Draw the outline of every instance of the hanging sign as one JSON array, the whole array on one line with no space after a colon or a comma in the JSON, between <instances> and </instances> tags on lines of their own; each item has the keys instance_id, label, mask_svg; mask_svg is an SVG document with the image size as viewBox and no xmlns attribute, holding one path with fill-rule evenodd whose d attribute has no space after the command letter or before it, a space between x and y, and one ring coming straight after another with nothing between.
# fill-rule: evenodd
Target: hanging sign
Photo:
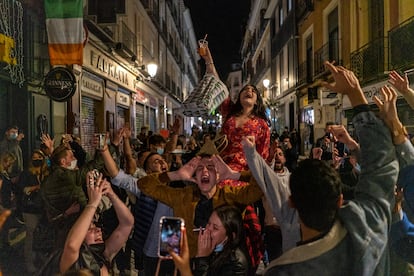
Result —
<instances>
[{"instance_id":1,"label":"hanging sign","mask_svg":"<svg viewBox=\"0 0 414 276\"><path fill-rule=\"evenodd\" d=\"M68 101L72 97L76 90L76 79L72 71L64 67L55 67L46 75L44 84L44 88L48 96L54 101L63 102Z\"/></svg>"}]
</instances>

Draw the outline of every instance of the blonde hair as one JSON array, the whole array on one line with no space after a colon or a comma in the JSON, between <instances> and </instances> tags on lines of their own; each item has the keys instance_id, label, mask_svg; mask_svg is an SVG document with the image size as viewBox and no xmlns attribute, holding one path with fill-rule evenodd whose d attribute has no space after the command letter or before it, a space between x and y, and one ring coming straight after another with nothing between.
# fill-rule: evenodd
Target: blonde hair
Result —
<instances>
[{"instance_id":1,"label":"blonde hair","mask_svg":"<svg viewBox=\"0 0 414 276\"><path fill-rule=\"evenodd\" d=\"M16 160L16 158L13 154L9 152L6 152L0 155L0 172L4 172L5 170L3 164L8 161L9 162L13 164Z\"/></svg>"}]
</instances>

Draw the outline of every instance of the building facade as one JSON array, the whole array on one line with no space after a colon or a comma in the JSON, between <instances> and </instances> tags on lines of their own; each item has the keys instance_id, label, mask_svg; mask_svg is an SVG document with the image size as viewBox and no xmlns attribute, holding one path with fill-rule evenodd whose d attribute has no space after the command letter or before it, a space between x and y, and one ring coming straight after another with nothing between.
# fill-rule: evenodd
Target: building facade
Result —
<instances>
[{"instance_id":1,"label":"building facade","mask_svg":"<svg viewBox=\"0 0 414 276\"><path fill-rule=\"evenodd\" d=\"M332 61L354 71L358 78L369 102L374 107L372 98L387 81L388 71L397 70L402 74L407 73L411 84L414 85L414 59L409 49L413 48L414 2L405 0L352 0L348 1L332 0L271 0L271 1L253 1L247 30L242 44L243 70L243 83L252 82L259 86L265 78L267 87L265 96L272 122L272 128L279 133L287 126L290 129L296 128L301 136L301 155L307 155L316 139L323 135L326 122L334 122L346 125L351 133L353 132L351 107L347 99L324 88L320 83L330 80L329 72L324 68L324 61ZM413 120L414 113L400 96L398 103L399 113L410 133L414 132Z\"/></svg>"},{"instance_id":2,"label":"building facade","mask_svg":"<svg viewBox=\"0 0 414 276\"><path fill-rule=\"evenodd\" d=\"M184 5L184 1L148 0L137 1L129 0L114 1L104 0L83 0L85 39L83 54L83 64L66 66L75 76L76 89L72 97L65 101L60 102L50 99L46 93L44 77L51 69L48 54L43 1L22 1L2 0L4 6L17 11L9 14L8 23L21 27L20 36L15 38L17 49L22 49L21 58L23 71L21 79L18 73L2 71L0 79L3 89L0 93L0 129L4 130L10 124L17 124L26 135L22 143L24 154L28 157L33 149L39 146L41 133L47 132L59 142L62 134L70 133L80 137L82 144L89 153L93 153L92 142L93 134L108 131L113 136L119 128L129 125L136 135L142 126L147 126L155 133L164 133L172 123L176 115L180 115L182 101L198 82L197 69L197 46L189 10ZM183 118L183 132L190 132L192 121L188 118ZM148 69L150 62L158 65L156 76L150 76ZM6 30L0 30L2 34L7 35Z\"/></svg>"}]
</instances>

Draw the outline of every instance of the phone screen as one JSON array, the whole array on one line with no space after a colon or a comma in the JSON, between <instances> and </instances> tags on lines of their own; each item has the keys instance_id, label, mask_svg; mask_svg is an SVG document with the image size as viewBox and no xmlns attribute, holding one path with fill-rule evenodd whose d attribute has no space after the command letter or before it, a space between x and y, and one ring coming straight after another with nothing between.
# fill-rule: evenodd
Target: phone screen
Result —
<instances>
[{"instance_id":1,"label":"phone screen","mask_svg":"<svg viewBox=\"0 0 414 276\"><path fill-rule=\"evenodd\" d=\"M184 221L182 218L172 217L162 217L160 221L160 233L159 256L162 257L171 257L167 249L171 248L175 253L180 254L181 241L182 235L182 230L184 226Z\"/></svg>"}]
</instances>

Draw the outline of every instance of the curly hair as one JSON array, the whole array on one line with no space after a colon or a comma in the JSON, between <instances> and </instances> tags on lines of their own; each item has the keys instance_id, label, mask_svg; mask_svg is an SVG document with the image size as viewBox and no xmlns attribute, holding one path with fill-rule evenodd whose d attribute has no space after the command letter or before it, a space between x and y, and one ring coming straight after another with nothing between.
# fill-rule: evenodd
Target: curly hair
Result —
<instances>
[{"instance_id":1,"label":"curly hair","mask_svg":"<svg viewBox=\"0 0 414 276\"><path fill-rule=\"evenodd\" d=\"M257 96L256 104L254 106L252 114L256 116L265 120L270 127L270 122L267 116L266 115L266 109L264 105L262 97L260 92L256 86L252 84L247 84L240 90L238 96L237 100L235 104L231 105L230 111L227 116L226 120L233 116L238 116L242 114L243 110L243 106L241 105L240 96L243 91L248 87L252 87Z\"/></svg>"}]
</instances>

